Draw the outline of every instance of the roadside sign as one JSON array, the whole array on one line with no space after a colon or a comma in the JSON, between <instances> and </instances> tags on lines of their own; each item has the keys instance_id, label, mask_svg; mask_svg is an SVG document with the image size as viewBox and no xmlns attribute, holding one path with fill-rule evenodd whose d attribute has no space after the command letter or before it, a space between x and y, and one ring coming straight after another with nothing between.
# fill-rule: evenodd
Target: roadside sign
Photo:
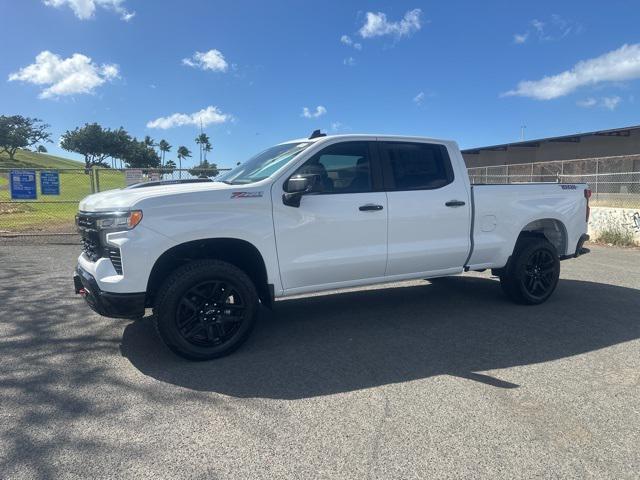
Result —
<instances>
[{"instance_id":1,"label":"roadside sign","mask_svg":"<svg viewBox=\"0 0 640 480\"><path fill-rule=\"evenodd\" d=\"M140 169L127 169L125 173L125 178L127 186L143 182L143 171Z\"/></svg>"},{"instance_id":2,"label":"roadside sign","mask_svg":"<svg viewBox=\"0 0 640 480\"><path fill-rule=\"evenodd\" d=\"M60 195L60 188L59 173L56 171L42 171L40 174L40 187L42 195Z\"/></svg>"},{"instance_id":3,"label":"roadside sign","mask_svg":"<svg viewBox=\"0 0 640 480\"><path fill-rule=\"evenodd\" d=\"M14 200L35 200L37 197L36 182L36 174L35 170L12 170L10 173L10 182L11 198Z\"/></svg>"}]
</instances>

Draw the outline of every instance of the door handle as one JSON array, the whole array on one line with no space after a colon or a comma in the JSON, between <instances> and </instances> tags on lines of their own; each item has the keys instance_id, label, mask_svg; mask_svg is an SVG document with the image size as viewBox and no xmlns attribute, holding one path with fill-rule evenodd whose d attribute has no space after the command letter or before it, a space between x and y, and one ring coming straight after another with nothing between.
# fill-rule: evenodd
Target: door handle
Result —
<instances>
[{"instance_id":1,"label":"door handle","mask_svg":"<svg viewBox=\"0 0 640 480\"><path fill-rule=\"evenodd\" d=\"M447 202L444 204L448 207L455 207L464 206L465 204L465 202L464 201L456 200L452 200Z\"/></svg>"},{"instance_id":2,"label":"door handle","mask_svg":"<svg viewBox=\"0 0 640 480\"><path fill-rule=\"evenodd\" d=\"M383 205L373 204L366 204L359 207L360 212L361 211L378 211L383 209Z\"/></svg>"}]
</instances>

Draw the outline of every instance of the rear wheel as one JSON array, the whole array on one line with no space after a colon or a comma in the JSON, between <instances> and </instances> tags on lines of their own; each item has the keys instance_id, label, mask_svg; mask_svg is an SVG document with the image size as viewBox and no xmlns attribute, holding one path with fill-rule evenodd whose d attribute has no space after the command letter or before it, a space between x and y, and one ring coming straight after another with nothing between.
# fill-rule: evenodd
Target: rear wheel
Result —
<instances>
[{"instance_id":1,"label":"rear wheel","mask_svg":"<svg viewBox=\"0 0 640 480\"><path fill-rule=\"evenodd\" d=\"M215 260L203 260L193 262L182 267L171 274L158 292L156 305L154 309L157 331L168 347L175 353L183 357L194 360L206 360L225 356L237 349L248 337L252 329L259 310L258 296L255 287L250 279L243 271L228 263Z\"/></svg>"},{"instance_id":2,"label":"rear wheel","mask_svg":"<svg viewBox=\"0 0 640 480\"><path fill-rule=\"evenodd\" d=\"M553 245L544 238L534 237L524 238L518 242L514 254L507 265L501 272L500 279L503 290L510 299L517 303L531 305L543 303L550 297L557 285L560 272L560 263L557 251Z\"/></svg>"}]
</instances>

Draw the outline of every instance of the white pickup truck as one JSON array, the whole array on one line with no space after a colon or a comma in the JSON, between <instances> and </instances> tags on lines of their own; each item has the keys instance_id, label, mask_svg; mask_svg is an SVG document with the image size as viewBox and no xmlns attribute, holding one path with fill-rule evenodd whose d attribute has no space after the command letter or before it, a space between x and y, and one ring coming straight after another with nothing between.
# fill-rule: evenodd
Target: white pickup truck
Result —
<instances>
[{"instance_id":1,"label":"white pickup truck","mask_svg":"<svg viewBox=\"0 0 640 480\"><path fill-rule=\"evenodd\" d=\"M470 185L464 161L456 142L416 137L361 135L326 136L317 131L309 138L274 145L212 182L139 186L90 195L80 202L77 224L84 243L74 275L75 288L96 312L109 317L138 318L152 307L158 332L171 351L189 359L202 360L223 356L238 348L248 337L262 304L270 308L276 298L319 291L413 279L427 279L457 274L465 271L491 269L499 278L506 296L521 304L540 304L549 298L558 283L561 260L585 254L590 191L587 185L551 183L496 185Z\"/></svg>"}]
</instances>

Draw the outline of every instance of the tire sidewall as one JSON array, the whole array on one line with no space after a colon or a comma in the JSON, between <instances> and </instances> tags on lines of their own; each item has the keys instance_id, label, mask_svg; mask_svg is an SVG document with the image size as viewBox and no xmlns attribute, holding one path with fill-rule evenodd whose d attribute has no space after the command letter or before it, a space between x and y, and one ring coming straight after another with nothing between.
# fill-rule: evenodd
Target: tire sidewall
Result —
<instances>
[{"instance_id":1,"label":"tire sidewall","mask_svg":"<svg viewBox=\"0 0 640 480\"><path fill-rule=\"evenodd\" d=\"M557 251L553 245L545 239L531 238L533 239L527 239L519 249L515 259L510 269L510 274L513 283L512 286L517 292L518 297L522 300L522 303L531 304L540 304L546 301L552 295L556 288L559 280L560 270L560 262ZM551 254L554 260L554 267L552 281L552 285L544 295L540 297L531 295L525 286L525 267L529 258L538 250L546 250Z\"/></svg>"},{"instance_id":2,"label":"tire sidewall","mask_svg":"<svg viewBox=\"0 0 640 480\"><path fill-rule=\"evenodd\" d=\"M175 272L166 281L167 287L162 289L162 295L154 309L156 317L158 332L163 340L172 351L184 357L195 360L208 360L226 355L234 351L246 340L254 325L258 309L258 297L251 281L242 271L231 265L223 262L198 262L199 265L188 265ZM179 333L176 321L176 314L179 303L186 292L194 286L207 280L219 280L230 284L240 295L247 308L245 318L236 333L227 341L220 345L209 347L200 347L189 342Z\"/></svg>"}]
</instances>

